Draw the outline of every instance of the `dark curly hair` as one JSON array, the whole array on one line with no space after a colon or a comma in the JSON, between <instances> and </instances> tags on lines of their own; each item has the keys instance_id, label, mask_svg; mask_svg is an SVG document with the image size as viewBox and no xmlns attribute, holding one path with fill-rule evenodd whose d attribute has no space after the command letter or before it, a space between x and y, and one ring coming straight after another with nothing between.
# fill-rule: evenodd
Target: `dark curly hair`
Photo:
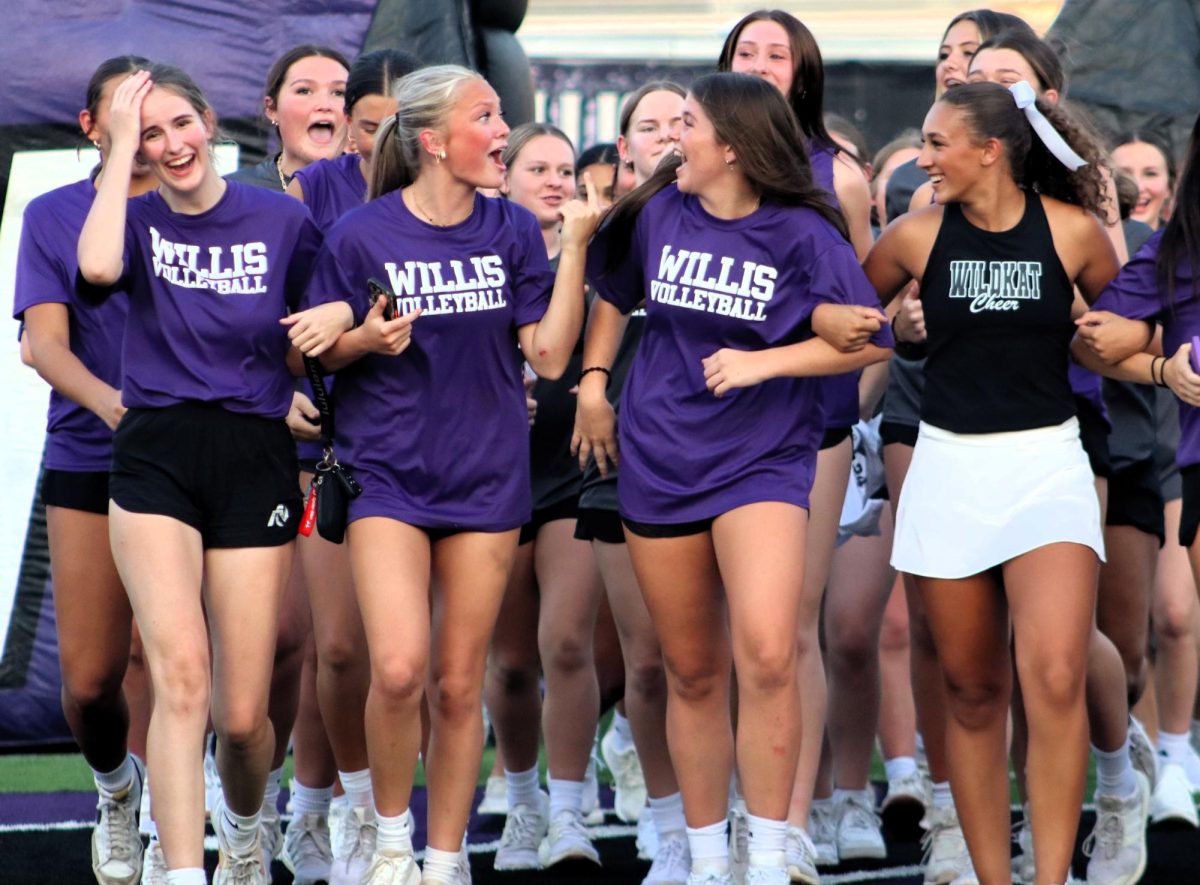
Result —
<instances>
[{"instance_id":1,"label":"dark curly hair","mask_svg":"<svg viewBox=\"0 0 1200 885\"><path fill-rule=\"evenodd\" d=\"M980 142L994 137L1004 145L1014 180L1022 187L1084 208L1102 218L1108 217L1107 205L1109 201L1106 184L1100 168L1106 164L1106 154L1081 126L1064 110L1037 98L1036 107L1087 165L1073 172L1054 157L1034 132L1023 111L1018 108L1009 90L999 84L978 81L950 89L939 101L962 110L968 127Z\"/></svg>"}]
</instances>

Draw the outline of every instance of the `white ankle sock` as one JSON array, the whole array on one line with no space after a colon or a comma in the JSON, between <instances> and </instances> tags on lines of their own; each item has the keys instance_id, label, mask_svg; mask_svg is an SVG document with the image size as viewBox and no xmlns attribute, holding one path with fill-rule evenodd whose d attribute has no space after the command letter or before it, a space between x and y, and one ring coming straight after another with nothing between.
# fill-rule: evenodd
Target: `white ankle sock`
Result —
<instances>
[{"instance_id":1,"label":"white ankle sock","mask_svg":"<svg viewBox=\"0 0 1200 885\"><path fill-rule=\"evenodd\" d=\"M448 851L427 847L424 854L424 860L422 866L422 881L435 881L447 883L455 883L458 860L460 852L456 851Z\"/></svg>"},{"instance_id":2,"label":"white ankle sock","mask_svg":"<svg viewBox=\"0 0 1200 885\"><path fill-rule=\"evenodd\" d=\"M914 757L908 756L898 756L884 761L886 777L889 782L893 782L912 775L917 771L917 765Z\"/></svg>"},{"instance_id":3,"label":"white ankle sock","mask_svg":"<svg viewBox=\"0 0 1200 885\"><path fill-rule=\"evenodd\" d=\"M412 853L412 825L410 816L407 810L396 816L390 817L381 815L376 810L377 830L377 850L393 856Z\"/></svg>"},{"instance_id":4,"label":"white ankle sock","mask_svg":"<svg viewBox=\"0 0 1200 885\"><path fill-rule=\"evenodd\" d=\"M698 828L687 827L686 831L692 860L692 871L696 873L710 872L721 875L729 872L729 854L727 820L723 819L715 823Z\"/></svg>"},{"instance_id":5,"label":"white ankle sock","mask_svg":"<svg viewBox=\"0 0 1200 885\"><path fill-rule=\"evenodd\" d=\"M206 871L202 868L182 868L173 870L167 871L167 881L168 885L207 885Z\"/></svg>"},{"instance_id":6,"label":"white ankle sock","mask_svg":"<svg viewBox=\"0 0 1200 885\"><path fill-rule=\"evenodd\" d=\"M660 841L671 835L685 834L686 826L681 793L677 792L664 797L658 798L648 797L648 803L654 822L656 831Z\"/></svg>"},{"instance_id":7,"label":"white ankle sock","mask_svg":"<svg viewBox=\"0 0 1200 885\"><path fill-rule=\"evenodd\" d=\"M251 815L247 816L240 815L225 807L221 816L220 825L226 841L234 852L240 853L249 849L254 843L261 821L261 810L255 812Z\"/></svg>"},{"instance_id":8,"label":"white ankle sock","mask_svg":"<svg viewBox=\"0 0 1200 885\"><path fill-rule=\"evenodd\" d=\"M572 781L550 778L548 783L550 799L550 815L553 820L560 812L568 811L577 814L581 813L583 786L583 781Z\"/></svg>"},{"instance_id":9,"label":"white ankle sock","mask_svg":"<svg viewBox=\"0 0 1200 885\"><path fill-rule=\"evenodd\" d=\"M308 814L328 816L332 802L333 786L314 788L303 785L297 778L293 777L290 784L293 813L294 817L298 817Z\"/></svg>"},{"instance_id":10,"label":"white ankle sock","mask_svg":"<svg viewBox=\"0 0 1200 885\"><path fill-rule=\"evenodd\" d=\"M99 790L110 796L120 793L131 785L135 775L135 767L131 756L127 753L121 764L111 772L101 772L93 770L93 774L96 785Z\"/></svg>"},{"instance_id":11,"label":"white ankle sock","mask_svg":"<svg viewBox=\"0 0 1200 885\"><path fill-rule=\"evenodd\" d=\"M935 782L932 786L932 802L934 810L953 807L954 802L949 782Z\"/></svg>"},{"instance_id":12,"label":"white ankle sock","mask_svg":"<svg viewBox=\"0 0 1200 885\"><path fill-rule=\"evenodd\" d=\"M506 769L504 773L508 803L510 808L523 804L535 808L539 807L539 775L538 768L536 765L529 770L520 772L511 772Z\"/></svg>"},{"instance_id":13,"label":"white ankle sock","mask_svg":"<svg viewBox=\"0 0 1200 885\"><path fill-rule=\"evenodd\" d=\"M786 852L787 821L762 818L751 814L747 814L749 834L748 843L749 863L754 866L773 867L782 867L786 865Z\"/></svg>"},{"instance_id":14,"label":"white ankle sock","mask_svg":"<svg viewBox=\"0 0 1200 885\"><path fill-rule=\"evenodd\" d=\"M629 720L618 711L614 710L611 727L616 736L615 744L618 751L625 751L634 743Z\"/></svg>"},{"instance_id":15,"label":"white ankle sock","mask_svg":"<svg viewBox=\"0 0 1200 885\"><path fill-rule=\"evenodd\" d=\"M374 807L372 787L369 768L360 771L350 772L339 771L339 777L351 807L363 807L369 809Z\"/></svg>"},{"instance_id":16,"label":"white ankle sock","mask_svg":"<svg viewBox=\"0 0 1200 885\"><path fill-rule=\"evenodd\" d=\"M265 785L263 803L262 807L264 811L271 811L278 812L278 801L281 790L282 775L283 773L282 767L269 772Z\"/></svg>"},{"instance_id":17,"label":"white ankle sock","mask_svg":"<svg viewBox=\"0 0 1200 885\"><path fill-rule=\"evenodd\" d=\"M1137 789L1137 783L1130 760L1128 738L1122 746L1113 752L1103 752L1093 745L1091 749L1096 761L1096 789L1098 794L1107 796L1128 797Z\"/></svg>"}]
</instances>

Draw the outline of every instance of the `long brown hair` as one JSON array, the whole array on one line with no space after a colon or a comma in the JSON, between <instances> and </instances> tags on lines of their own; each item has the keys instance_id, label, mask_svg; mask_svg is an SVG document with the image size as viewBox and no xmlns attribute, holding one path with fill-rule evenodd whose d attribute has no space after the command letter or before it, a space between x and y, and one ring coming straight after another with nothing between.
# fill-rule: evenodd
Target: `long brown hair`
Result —
<instances>
[{"instance_id":1,"label":"long brown hair","mask_svg":"<svg viewBox=\"0 0 1200 885\"><path fill-rule=\"evenodd\" d=\"M690 94L701 106L712 123L718 141L733 148L741 171L763 203L811 208L848 239L846 223L841 213L832 207L825 192L815 184L804 137L792 109L777 89L762 79L741 73L716 73L700 77L692 85ZM609 248L605 273L612 272L626 259L638 215L653 196L675 180L680 158L672 153L661 162L653 175L644 183L619 200L612 209L599 236L608 238Z\"/></svg>"}]
</instances>

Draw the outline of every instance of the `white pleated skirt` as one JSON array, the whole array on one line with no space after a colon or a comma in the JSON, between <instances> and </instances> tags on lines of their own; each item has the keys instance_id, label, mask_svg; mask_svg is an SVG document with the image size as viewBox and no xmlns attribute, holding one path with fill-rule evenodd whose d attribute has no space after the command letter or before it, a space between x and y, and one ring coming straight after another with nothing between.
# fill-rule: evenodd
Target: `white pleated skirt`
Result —
<instances>
[{"instance_id":1,"label":"white pleated skirt","mask_svg":"<svg viewBox=\"0 0 1200 885\"><path fill-rule=\"evenodd\" d=\"M959 434L922 423L898 507L891 563L897 570L919 576L949 579L970 577L1035 549L1054 543L1069 542L1089 546L1103 562L1105 556L1099 503L1089 462L1080 442L1078 421L1073 417L1060 425L1021 431L986 434Z\"/></svg>"}]
</instances>

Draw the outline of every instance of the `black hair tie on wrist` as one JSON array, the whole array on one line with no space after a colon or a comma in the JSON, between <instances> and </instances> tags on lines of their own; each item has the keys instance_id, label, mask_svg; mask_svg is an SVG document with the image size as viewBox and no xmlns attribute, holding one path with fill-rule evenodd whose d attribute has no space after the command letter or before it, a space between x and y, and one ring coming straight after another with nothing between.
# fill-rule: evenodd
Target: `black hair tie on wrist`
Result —
<instances>
[{"instance_id":1,"label":"black hair tie on wrist","mask_svg":"<svg viewBox=\"0 0 1200 885\"><path fill-rule=\"evenodd\" d=\"M587 374L595 372L602 372L606 377L606 390L611 380L611 373L610 369L602 366L594 366L583 369L580 373L579 380L580 384Z\"/></svg>"}]
</instances>

